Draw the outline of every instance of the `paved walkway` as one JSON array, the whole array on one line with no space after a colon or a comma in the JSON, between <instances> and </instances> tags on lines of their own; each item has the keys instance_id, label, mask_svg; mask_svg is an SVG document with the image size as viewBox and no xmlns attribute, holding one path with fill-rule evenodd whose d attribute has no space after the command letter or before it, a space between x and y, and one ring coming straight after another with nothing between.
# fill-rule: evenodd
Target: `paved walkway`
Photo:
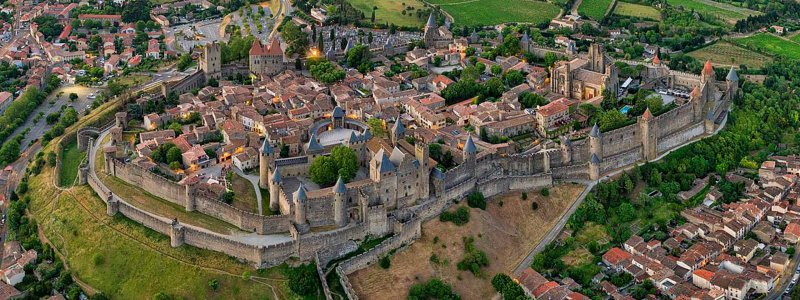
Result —
<instances>
[{"instance_id":1,"label":"paved walkway","mask_svg":"<svg viewBox=\"0 0 800 300\"><path fill-rule=\"evenodd\" d=\"M258 210L259 215L263 215L262 200L262 196L259 185L259 176L247 174L235 166L232 167L235 173L249 181L250 181L253 186L257 198Z\"/></svg>"},{"instance_id":2,"label":"paved walkway","mask_svg":"<svg viewBox=\"0 0 800 300\"><path fill-rule=\"evenodd\" d=\"M255 233L243 232L232 234L222 234L214 232L204 228L184 223L181 224L185 227L190 228L210 234L219 236L246 244L257 246L267 246L281 243L292 240L292 237L287 234L278 234L262 235ZM106 136L111 132L108 129L99 134L98 138L93 144L89 152L89 174L98 184L102 190L114 192L106 186L99 178L96 173L95 160L96 154ZM116 200L132 206L130 203L121 198L116 194L112 194ZM157 218L166 222L172 221L165 217L156 215L150 212L148 213ZM99 194L102 195L101 191L95 191Z\"/></svg>"}]
</instances>

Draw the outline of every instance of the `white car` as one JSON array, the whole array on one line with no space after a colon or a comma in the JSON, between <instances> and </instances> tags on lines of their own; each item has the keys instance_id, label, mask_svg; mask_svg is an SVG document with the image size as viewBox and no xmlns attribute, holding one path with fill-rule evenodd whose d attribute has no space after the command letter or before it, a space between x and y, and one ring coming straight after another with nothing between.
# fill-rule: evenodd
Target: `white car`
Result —
<instances>
[{"instance_id":1,"label":"white car","mask_svg":"<svg viewBox=\"0 0 800 300\"><path fill-rule=\"evenodd\" d=\"M94 99L97 97L92 93L91 92L88 96L88 99Z\"/></svg>"}]
</instances>

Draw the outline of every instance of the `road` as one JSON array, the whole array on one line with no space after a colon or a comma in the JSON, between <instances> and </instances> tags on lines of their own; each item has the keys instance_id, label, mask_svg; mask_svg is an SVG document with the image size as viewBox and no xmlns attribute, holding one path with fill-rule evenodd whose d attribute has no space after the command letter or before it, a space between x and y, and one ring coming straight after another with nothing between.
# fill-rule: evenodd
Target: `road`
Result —
<instances>
[{"instance_id":1,"label":"road","mask_svg":"<svg viewBox=\"0 0 800 300\"><path fill-rule=\"evenodd\" d=\"M791 259L789 264L779 280L775 284L773 290L763 299L783 299L783 293L787 291L791 280L795 273L798 267L798 263L800 262L800 251L796 251L795 255Z\"/></svg>"}]
</instances>

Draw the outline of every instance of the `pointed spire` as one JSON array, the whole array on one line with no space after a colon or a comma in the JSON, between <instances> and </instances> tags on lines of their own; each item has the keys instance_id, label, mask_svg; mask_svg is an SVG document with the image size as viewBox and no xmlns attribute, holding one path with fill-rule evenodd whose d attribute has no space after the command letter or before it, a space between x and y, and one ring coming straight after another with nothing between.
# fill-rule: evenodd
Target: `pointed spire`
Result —
<instances>
[{"instance_id":1,"label":"pointed spire","mask_svg":"<svg viewBox=\"0 0 800 300\"><path fill-rule=\"evenodd\" d=\"M347 193L346 192L346 187L341 176L339 176L337 181L333 188L334 193L341 194Z\"/></svg>"},{"instance_id":2,"label":"pointed spire","mask_svg":"<svg viewBox=\"0 0 800 300\"><path fill-rule=\"evenodd\" d=\"M528 42L530 40L528 35L526 30L526 33L525 31L520 39L521 42Z\"/></svg>"},{"instance_id":3,"label":"pointed spire","mask_svg":"<svg viewBox=\"0 0 800 300\"><path fill-rule=\"evenodd\" d=\"M262 144L261 150L262 154L265 154L270 155L274 153L274 150L270 143L268 138L265 138L263 143Z\"/></svg>"},{"instance_id":4,"label":"pointed spire","mask_svg":"<svg viewBox=\"0 0 800 300\"><path fill-rule=\"evenodd\" d=\"M332 116L335 118L341 118L345 116L343 109L339 106L335 106L332 112Z\"/></svg>"},{"instance_id":5,"label":"pointed spire","mask_svg":"<svg viewBox=\"0 0 800 300\"><path fill-rule=\"evenodd\" d=\"M355 131L351 131L351 134L349 140L350 143L353 143L357 142L358 139L355 133Z\"/></svg>"},{"instance_id":6,"label":"pointed spire","mask_svg":"<svg viewBox=\"0 0 800 300\"><path fill-rule=\"evenodd\" d=\"M737 73L733 67L732 66L729 72L726 77L726 80L729 81L739 81L739 78Z\"/></svg>"},{"instance_id":7,"label":"pointed spire","mask_svg":"<svg viewBox=\"0 0 800 300\"><path fill-rule=\"evenodd\" d=\"M429 16L428 21L427 19L426 27L436 27L436 21L434 16L433 13L430 13Z\"/></svg>"},{"instance_id":8,"label":"pointed spire","mask_svg":"<svg viewBox=\"0 0 800 300\"><path fill-rule=\"evenodd\" d=\"M701 95L701 90L699 86L695 86L693 90L692 90L690 94L690 98L699 98Z\"/></svg>"},{"instance_id":9,"label":"pointed spire","mask_svg":"<svg viewBox=\"0 0 800 300\"><path fill-rule=\"evenodd\" d=\"M591 163L594 164L599 164L601 162L597 155L593 153L591 157Z\"/></svg>"},{"instance_id":10,"label":"pointed spire","mask_svg":"<svg viewBox=\"0 0 800 300\"><path fill-rule=\"evenodd\" d=\"M402 135L405 131L405 128L401 121L398 119L395 123L392 129L392 133L396 136Z\"/></svg>"},{"instance_id":11,"label":"pointed spire","mask_svg":"<svg viewBox=\"0 0 800 300\"><path fill-rule=\"evenodd\" d=\"M706 60L705 64L702 71L702 75L707 76L713 75L714 73L713 67L710 60Z\"/></svg>"},{"instance_id":12,"label":"pointed spire","mask_svg":"<svg viewBox=\"0 0 800 300\"><path fill-rule=\"evenodd\" d=\"M309 138L309 142L306 145L306 150L309 151L314 151L323 150L324 148L317 140L317 136L316 132L311 134L313 135Z\"/></svg>"},{"instance_id":13,"label":"pointed spire","mask_svg":"<svg viewBox=\"0 0 800 300\"><path fill-rule=\"evenodd\" d=\"M306 188L304 186L302 182L301 182L299 186L297 191L295 193L295 199L299 201L298 202L307 200Z\"/></svg>"},{"instance_id":14,"label":"pointed spire","mask_svg":"<svg viewBox=\"0 0 800 300\"><path fill-rule=\"evenodd\" d=\"M263 48L259 39L255 38L253 43L249 52L249 55L262 55L263 53Z\"/></svg>"},{"instance_id":15,"label":"pointed spire","mask_svg":"<svg viewBox=\"0 0 800 300\"><path fill-rule=\"evenodd\" d=\"M645 121L650 121L653 117L653 116L648 106L646 110L643 114L642 117L642 119Z\"/></svg>"},{"instance_id":16,"label":"pointed spire","mask_svg":"<svg viewBox=\"0 0 800 300\"><path fill-rule=\"evenodd\" d=\"M277 166L276 167L273 171L272 181L275 183L278 183L282 182L282 178L280 172L280 168L281 167Z\"/></svg>"},{"instance_id":17,"label":"pointed spire","mask_svg":"<svg viewBox=\"0 0 800 300\"><path fill-rule=\"evenodd\" d=\"M468 137L468 138L463 149L463 151L467 154L475 154L477 151L477 149L472 138L472 137L471 133Z\"/></svg>"},{"instance_id":18,"label":"pointed spire","mask_svg":"<svg viewBox=\"0 0 800 300\"><path fill-rule=\"evenodd\" d=\"M598 127L597 123L595 123L592 128L589 135L591 137L600 137L601 132L600 131L599 127Z\"/></svg>"}]
</instances>

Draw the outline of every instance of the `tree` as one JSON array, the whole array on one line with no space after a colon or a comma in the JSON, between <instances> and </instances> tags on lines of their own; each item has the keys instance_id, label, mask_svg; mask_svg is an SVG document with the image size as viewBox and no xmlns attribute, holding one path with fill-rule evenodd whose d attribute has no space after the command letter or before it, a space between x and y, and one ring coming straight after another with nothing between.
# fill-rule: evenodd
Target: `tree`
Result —
<instances>
[{"instance_id":1,"label":"tree","mask_svg":"<svg viewBox=\"0 0 800 300\"><path fill-rule=\"evenodd\" d=\"M366 74L373 69L373 65L371 61L371 55L369 49L367 45L357 45L349 50L346 54L345 59L347 66L358 69L362 73Z\"/></svg>"},{"instance_id":2,"label":"tree","mask_svg":"<svg viewBox=\"0 0 800 300\"><path fill-rule=\"evenodd\" d=\"M329 61L322 59L311 59L307 61L307 63L312 77L325 84L331 84L344 79L346 75L345 71L339 68Z\"/></svg>"},{"instance_id":3,"label":"tree","mask_svg":"<svg viewBox=\"0 0 800 300\"><path fill-rule=\"evenodd\" d=\"M544 97L538 94L529 92L523 92L518 96L518 100L524 108L533 108L547 104L549 102Z\"/></svg>"},{"instance_id":4,"label":"tree","mask_svg":"<svg viewBox=\"0 0 800 300\"><path fill-rule=\"evenodd\" d=\"M384 124L383 120L373 117L372 117L367 120L367 124L369 127L372 134L377 137L384 137L386 134L385 124Z\"/></svg>"},{"instance_id":5,"label":"tree","mask_svg":"<svg viewBox=\"0 0 800 300\"><path fill-rule=\"evenodd\" d=\"M235 197L235 192L230 191L226 191L225 194L224 192L220 198L220 201L227 204L231 204L233 201Z\"/></svg>"},{"instance_id":6,"label":"tree","mask_svg":"<svg viewBox=\"0 0 800 300\"><path fill-rule=\"evenodd\" d=\"M301 296L309 296L314 295L318 292L320 284L319 277L316 271L316 266L312 263L308 264L303 264L297 267L288 269L287 273L287 283L291 291Z\"/></svg>"},{"instance_id":7,"label":"tree","mask_svg":"<svg viewBox=\"0 0 800 300\"><path fill-rule=\"evenodd\" d=\"M325 186L332 186L340 176L346 183L354 177L358 169L358 160L357 156L353 150L345 146L340 145L333 148L330 156L321 156L316 158L309 167L309 172L311 180L316 183Z\"/></svg>"},{"instance_id":8,"label":"tree","mask_svg":"<svg viewBox=\"0 0 800 300\"><path fill-rule=\"evenodd\" d=\"M388 269L391 265L391 261L389 255L381 257L381 258L379 262L381 268L386 269Z\"/></svg>"},{"instance_id":9,"label":"tree","mask_svg":"<svg viewBox=\"0 0 800 300\"><path fill-rule=\"evenodd\" d=\"M280 25L281 37L287 42L288 46L286 50L286 55L297 54L301 55L305 55L308 47L308 34L303 31L300 27L296 25L292 22L287 22Z\"/></svg>"},{"instance_id":10,"label":"tree","mask_svg":"<svg viewBox=\"0 0 800 300\"><path fill-rule=\"evenodd\" d=\"M480 192L471 192L467 197L467 202L470 207L477 208L484 210L486 209L486 201L484 195Z\"/></svg>"},{"instance_id":11,"label":"tree","mask_svg":"<svg viewBox=\"0 0 800 300\"><path fill-rule=\"evenodd\" d=\"M146 0L134 0L126 3L123 7L122 14L122 21L128 23L133 23L137 21L146 21L150 20L150 16L151 6L150 1Z\"/></svg>"},{"instance_id":12,"label":"tree","mask_svg":"<svg viewBox=\"0 0 800 300\"><path fill-rule=\"evenodd\" d=\"M176 65L177 69L182 72L183 71L184 71L191 65L192 61L191 56L187 53L185 53L180 56Z\"/></svg>"},{"instance_id":13,"label":"tree","mask_svg":"<svg viewBox=\"0 0 800 300\"><path fill-rule=\"evenodd\" d=\"M516 70L510 70L503 75L504 80L508 86L513 87L521 84L526 81L525 80L525 76L520 71Z\"/></svg>"},{"instance_id":14,"label":"tree","mask_svg":"<svg viewBox=\"0 0 800 300\"><path fill-rule=\"evenodd\" d=\"M447 300L460 300L461 298L458 294L454 293L451 287L439 279L434 278L427 281L428 282L415 284L410 289L408 299L413 300L426 300L430 299Z\"/></svg>"}]
</instances>

